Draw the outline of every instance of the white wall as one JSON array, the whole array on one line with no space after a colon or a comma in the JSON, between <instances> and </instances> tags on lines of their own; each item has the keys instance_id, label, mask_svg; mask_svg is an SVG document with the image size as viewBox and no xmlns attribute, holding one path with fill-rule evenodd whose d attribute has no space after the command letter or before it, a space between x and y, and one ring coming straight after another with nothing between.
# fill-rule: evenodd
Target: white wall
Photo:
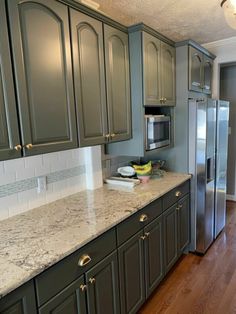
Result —
<instances>
[{"instance_id":1,"label":"white wall","mask_svg":"<svg viewBox=\"0 0 236 314\"><path fill-rule=\"evenodd\" d=\"M213 92L212 97L216 99L220 99L220 65L222 64L226 64L235 63L236 61L236 37L233 37L213 42L205 44L203 46L217 56L214 62L213 75ZM236 190L233 195L227 195L227 199L236 201ZM233 168L234 169L235 169L235 165L229 165L229 162L228 164L228 168L231 172ZM235 174L235 179L236 177L236 172ZM233 134L230 135L233 136Z\"/></svg>"},{"instance_id":2,"label":"white wall","mask_svg":"<svg viewBox=\"0 0 236 314\"><path fill-rule=\"evenodd\" d=\"M233 37L213 42L202 45L211 52L216 55L216 58L214 62L213 75L213 92L212 96L217 99L219 98L220 82L220 64L235 62L236 62L236 37Z\"/></svg>"}]
</instances>

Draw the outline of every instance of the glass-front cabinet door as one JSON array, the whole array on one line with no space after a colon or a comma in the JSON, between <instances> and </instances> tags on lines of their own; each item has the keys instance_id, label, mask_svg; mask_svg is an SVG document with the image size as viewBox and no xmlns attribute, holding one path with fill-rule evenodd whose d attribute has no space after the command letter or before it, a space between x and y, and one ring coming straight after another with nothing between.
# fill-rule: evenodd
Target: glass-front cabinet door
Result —
<instances>
[{"instance_id":1,"label":"glass-front cabinet door","mask_svg":"<svg viewBox=\"0 0 236 314\"><path fill-rule=\"evenodd\" d=\"M200 92L202 92L202 87L203 89L202 82L202 77L203 73L202 72L203 58L203 54L196 49L192 47L189 47L189 90Z\"/></svg>"}]
</instances>

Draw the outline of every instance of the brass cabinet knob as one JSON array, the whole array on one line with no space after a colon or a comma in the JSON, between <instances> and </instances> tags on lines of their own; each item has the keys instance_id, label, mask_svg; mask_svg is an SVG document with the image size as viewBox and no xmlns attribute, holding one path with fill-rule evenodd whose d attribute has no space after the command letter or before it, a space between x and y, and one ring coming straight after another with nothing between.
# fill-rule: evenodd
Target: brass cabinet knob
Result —
<instances>
[{"instance_id":1,"label":"brass cabinet knob","mask_svg":"<svg viewBox=\"0 0 236 314\"><path fill-rule=\"evenodd\" d=\"M105 136L106 140L109 140L110 136L110 134L106 134Z\"/></svg>"},{"instance_id":2,"label":"brass cabinet knob","mask_svg":"<svg viewBox=\"0 0 236 314\"><path fill-rule=\"evenodd\" d=\"M94 279L96 278L90 278L89 281L91 284L94 284L96 280Z\"/></svg>"},{"instance_id":3,"label":"brass cabinet knob","mask_svg":"<svg viewBox=\"0 0 236 314\"><path fill-rule=\"evenodd\" d=\"M141 236L140 239L145 240L146 238L146 236Z\"/></svg>"},{"instance_id":4,"label":"brass cabinet knob","mask_svg":"<svg viewBox=\"0 0 236 314\"><path fill-rule=\"evenodd\" d=\"M180 208L177 206L176 209L178 212Z\"/></svg>"},{"instance_id":5,"label":"brass cabinet knob","mask_svg":"<svg viewBox=\"0 0 236 314\"><path fill-rule=\"evenodd\" d=\"M149 217L145 214L142 214L139 219L140 222L145 222L148 218Z\"/></svg>"},{"instance_id":6,"label":"brass cabinet knob","mask_svg":"<svg viewBox=\"0 0 236 314\"><path fill-rule=\"evenodd\" d=\"M82 267L85 266L89 263L90 263L92 259L91 259L89 255L85 254L81 256L78 262L78 266Z\"/></svg>"},{"instance_id":7,"label":"brass cabinet knob","mask_svg":"<svg viewBox=\"0 0 236 314\"><path fill-rule=\"evenodd\" d=\"M82 284L81 283L80 288L82 291L83 293L87 288L87 286Z\"/></svg>"},{"instance_id":8,"label":"brass cabinet knob","mask_svg":"<svg viewBox=\"0 0 236 314\"><path fill-rule=\"evenodd\" d=\"M19 151L23 148L22 147L21 145L17 145L13 148L17 151Z\"/></svg>"},{"instance_id":9,"label":"brass cabinet knob","mask_svg":"<svg viewBox=\"0 0 236 314\"><path fill-rule=\"evenodd\" d=\"M180 209L184 206L180 204L178 205L179 209Z\"/></svg>"},{"instance_id":10,"label":"brass cabinet knob","mask_svg":"<svg viewBox=\"0 0 236 314\"><path fill-rule=\"evenodd\" d=\"M114 133L113 133L111 134L111 138L113 138L117 135Z\"/></svg>"},{"instance_id":11,"label":"brass cabinet knob","mask_svg":"<svg viewBox=\"0 0 236 314\"><path fill-rule=\"evenodd\" d=\"M183 194L179 191L176 191L175 196L177 197L179 197Z\"/></svg>"},{"instance_id":12,"label":"brass cabinet knob","mask_svg":"<svg viewBox=\"0 0 236 314\"><path fill-rule=\"evenodd\" d=\"M164 97L163 100L164 104L167 100L167 98Z\"/></svg>"},{"instance_id":13,"label":"brass cabinet knob","mask_svg":"<svg viewBox=\"0 0 236 314\"><path fill-rule=\"evenodd\" d=\"M160 102L163 103L164 99L162 98L160 98Z\"/></svg>"},{"instance_id":14,"label":"brass cabinet knob","mask_svg":"<svg viewBox=\"0 0 236 314\"><path fill-rule=\"evenodd\" d=\"M149 237L150 233L151 232L145 232L145 236L148 237Z\"/></svg>"},{"instance_id":15,"label":"brass cabinet knob","mask_svg":"<svg viewBox=\"0 0 236 314\"><path fill-rule=\"evenodd\" d=\"M29 150L33 148L33 145L31 144L27 144L26 143L25 148Z\"/></svg>"}]
</instances>

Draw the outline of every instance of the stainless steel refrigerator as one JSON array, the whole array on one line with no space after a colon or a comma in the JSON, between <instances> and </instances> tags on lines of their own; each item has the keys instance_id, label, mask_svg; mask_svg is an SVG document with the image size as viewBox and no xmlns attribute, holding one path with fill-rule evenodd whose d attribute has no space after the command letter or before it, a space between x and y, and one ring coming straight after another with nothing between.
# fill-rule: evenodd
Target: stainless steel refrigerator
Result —
<instances>
[{"instance_id":1,"label":"stainless steel refrigerator","mask_svg":"<svg viewBox=\"0 0 236 314\"><path fill-rule=\"evenodd\" d=\"M218 101L210 99L189 99L189 172L193 174L191 189L192 189L192 196L191 200L192 212L191 223L192 229L191 231L192 245L195 251L201 253L205 253L206 251L225 225L226 187L227 153L228 133L229 103L224 101Z\"/></svg>"}]
</instances>

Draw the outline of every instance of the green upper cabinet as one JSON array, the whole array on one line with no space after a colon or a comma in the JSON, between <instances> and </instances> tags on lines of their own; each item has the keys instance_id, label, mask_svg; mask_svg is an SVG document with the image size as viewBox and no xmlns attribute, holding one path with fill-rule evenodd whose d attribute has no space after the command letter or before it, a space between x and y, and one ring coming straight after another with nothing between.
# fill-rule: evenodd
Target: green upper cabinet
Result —
<instances>
[{"instance_id":1,"label":"green upper cabinet","mask_svg":"<svg viewBox=\"0 0 236 314\"><path fill-rule=\"evenodd\" d=\"M60 3L52 0L10 0L8 3L13 54L20 122L21 128L23 147L25 155L31 155L48 152L73 148L77 146L77 138L75 108L73 91L71 61L70 38L67 7Z\"/></svg>"},{"instance_id":2,"label":"green upper cabinet","mask_svg":"<svg viewBox=\"0 0 236 314\"><path fill-rule=\"evenodd\" d=\"M195 91L201 92L202 90L202 70L203 60L203 56L202 52L201 52L196 49L192 47L189 47L189 89Z\"/></svg>"},{"instance_id":3,"label":"green upper cabinet","mask_svg":"<svg viewBox=\"0 0 236 314\"><path fill-rule=\"evenodd\" d=\"M80 146L85 146L102 144L115 141L119 141L129 139L131 135L130 96L129 71L128 35L95 19L72 9L70 11L71 23L72 45L74 73L74 80L75 94L77 109L77 119L79 127L79 142Z\"/></svg>"},{"instance_id":4,"label":"green upper cabinet","mask_svg":"<svg viewBox=\"0 0 236 314\"><path fill-rule=\"evenodd\" d=\"M189 49L189 90L206 93L207 94L211 94L212 92L212 85L213 63L213 59L194 47L190 46Z\"/></svg>"},{"instance_id":5,"label":"green upper cabinet","mask_svg":"<svg viewBox=\"0 0 236 314\"><path fill-rule=\"evenodd\" d=\"M88 16L72 9L70 9L72 42L72 46L74 71L74 84L77 109L77 117L79 129L79 146L89 146L104 143L106 139L106 134L108 133L107 126L106 98L105 83L104 55L103 38L103 27L102 22Z\"/></svg>"},{"instance_id":6,"label":"green upper cabinet","mask_svg":"<svg viewBox=\"0 0 236 314\"><path fill-rule=\"evenodd\" d=\"M107 25L104 25L105 60L106 70L106 80L108 117L110 141L112 142L126 140L131 137L131 119L130 96L130 85L129 62L128 34Z\"/></svg>"},{"instance_id":7,"label":"green upper cabinet","mask_svg":"<svg viewBox=\"0 0 236 314\"><path fill-rule=\"evenodd\" d=\"M8 38L7 23L5 13L5 2L1 0L0 5L0 18L1 22L0 43L0 160L2 160L20 157L21 155L21 149L19 136L18 129L18 125L16 109L12 71Z\"/></svg>"},{"instance_id":8,"label":"green upper cabinet","mask_svg":"<svg viewBox=\"0 0 236 314\"><path fill-rule=\"evenodd\" d=\"M205 55L203 57L203 92L207 94L211 94L212 92L212 83L213 65L213 60L209 57Z\"/></svg>"},{"instance_id":9,"label":"green upper cabinet","mask_svg":"<svg viewBox=\"0 0 236 314\"><path fill-rule=\"evenodd\" d=\"M162 100L165 106L169 105L170 106L174 106L176 101L176 81L175 76L176 78L175 67L176 61L175 52L175 48L163 42L161 42L161 73L162 95Z\"/></svg>"},{"instance_id":10,"label":"green upper cabinet","mask_svg":"<svg viewBox=\"0 0 236 314\"><path fill-rule=\"evenodd\" d=\"M154 105L160 103L161 95L161 81L160 79L161 67L160 63L161 59L161 44L160 40L146 33L143 33L143 46L144 54L143 52L144 58L143 64L144 84L145 87L144 92L144 101L145 105Z\"/></svg>"},{"instance_id":11,"label":"green upper cabinet","mask_svg":"<svg viewBox=\"0 0 236 314\"><path fill-rule=\"evenodd\" d=\"M143 69L144 91L144 106L158 106L162 105L167 106L175 106L175 48L163 42L159 39L154 36L144 32L142 33L143 39Z\"/></svg>"}]
</instances>

